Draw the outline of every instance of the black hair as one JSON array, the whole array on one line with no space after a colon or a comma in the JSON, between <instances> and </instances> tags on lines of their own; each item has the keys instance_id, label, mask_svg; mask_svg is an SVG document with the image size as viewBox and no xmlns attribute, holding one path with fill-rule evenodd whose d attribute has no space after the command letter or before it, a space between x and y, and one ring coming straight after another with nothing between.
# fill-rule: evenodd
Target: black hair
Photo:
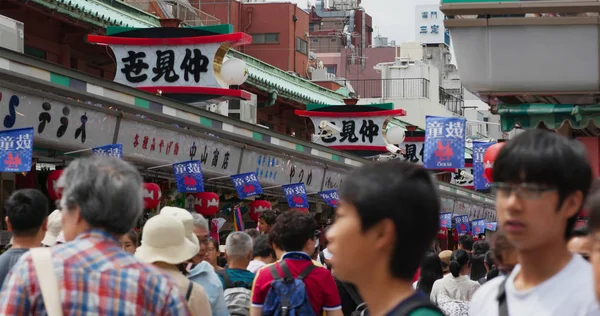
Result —
<instances>
[{"instance_id":1,"label":"black hair","mask_svg":"<svg viewBox=\"0 0 600 316\"><path fill-rule=\"evenodd\" d=\"M12 230L12 234L17 237L31 237L36 235L49 214L49 202L47 198L41 191L34 189L22 189L14 192L10 196L4 203L4 211L10 222Z\"/></svg>"},{"instance_id":2,"label":"black hair","mask_svg":"<svg viewBox=\"0 0 600 316\"><path fill-rule=\"evenodd\" d=\"M317 226L315 221L312 216L308 213L297 211L287 211L277 217L276 223L271 228L269 235L273 232L272 241L277 240L281 246L281 250L288 252L293 251L303 251L307 241L315 238L315 233ZM276 241L275 244L279 247Z\"/></svg>"},{"instance_id":3,"label":"black hair","mask_svg":"<svg viewBox=\"0 0 600 316\"><path fill-rule=\"evenodd\" d=\"M268 236L266 235L259 235L254 239L253 244L253 257L262 257L260 258L269 257L274 257L274 251L268 241Z\"/></svg>"},{"instance_id":4,"label":"black hair","mask_svg":"<svg viewBox=\"0 0 600 316\"><path fill-rule=\"evenodd\" d=\"M252 239L254 239L260 235L259 231L253 228L249 228L244 230L244 232L248 234Z\"/></svg>"},{"instance_id":5,"label":"black hair","mask_svg":"<svg viewBox=\"0 0 600 316\"><path fill-rule=\"evenodd\" d=\"M421 261L420 266L420 273L419 280L417 284L417 289L419 289L429 296L431 293L432 288L435 281L443 277L442 262L438 255L434 252L427 252Z\"/></svg>"},{"instance_id":6,"label":"black hair","mask_svg":"<svg viewBox=\"0 0 600 316\"><path fill-rule=\"evenodd\" d=\"M209 237L208 240L209 244L210 242L216 250L217 254L219 254L220 253L219 242L215 239L213 237Z\"/></svg>"},{"instance_id":7,"label":"black hair","mask_svg":"<svg viewBox=\"0 0 600 316\"><path fill-rule=\"evenodd\" d=\"M130 230L130 231L125 234L132 242L136 248L137 247L139 246L138 242L139 240L137 232L133 229Z\"/></svg>"},{"instance_id":8,"label":"black hair","mask_svg":"<svg viewBox=\"0 0 600 316\"><path fill-rule=\"evenodd\" d=\"M589 192L593 178L592 170L584 146L578 141L562 136L555 132L538 129L532 129L526 131L507 142L500 151L494 163L493 174L493 182L514 183L531 183L557 189L558 197L557 212L567 197L576 192L581 192L584 200ZM567 220L565 231L565 241L570 238L577 218L577 214Z\"/></svg>"},{"instance_id":9,"label":"black hair","mask_svg":"<svg viewBox=\"0 0 600 316\"><path fill-rule=\"evenodd\" d=\"M486 277L487 273L484 262L485 260L485 254L479 254L477 255L473 254L470 261L471 269L470 278L474 281L479 281L481 278Z\"/></svg>"},{"instance_id":10,"label":"black hair","mask_svg":"<svg viewBox=\"0 0 600 316\"><path fill-rule=\"evenodd\" d=\"M589 235L589 231L587 225L583 225L581 226L573 229L573 231L571 237L586 237Z\"/></svg>"},{"instance_id":11,"label":"black hair","mask_svg":"<svg viewBox=\"0 0 600 316\"><path fill-rule=\"evenodd\" d=\"M467 251L472 251L473 247L474 241L473 237L471 235L463 234L465 235L461 235L458 239L458 244L462 245L463 249Z\"/></svg>"},{"instance_id":12,"label":"black hair","mask_svg":"<svg viewBox=\"0 0 600 316\"><path fill-rule=\"evenodd\" d=\"M440 201L436 184L426 169L404 161L388 161L364 165L354 170L345 178L339 192L342 200L354 206L360 219L363 233L384 220L391 220L395 226L395 243L390 260L391 273L393 277L409 281L413 278L421 259L436 236L439 222Z\"/></svg>"},{"instance_id":13,"label":"black hair","mask_svg":"<svg viewBox=\"0 0 600 316\"><path fill-rule=\"evenodd\" d=\"M450 259L450 264L449 268L451 273L453 277L459 277L460 275L460 271L464 266L469 264L470 260L470 256L469 253L464 250L460 249L461 250L455 250L452 254L451 258Z\"/></svg>"},{"instance_id":14,"label":"black hair","mask_svg":"<svg viewBox=\"0 0 600 316\"><path fill-rule=\"evenodd\" d=\"M263 212L262 212L259 217L259 220L263 220L267 225L272 226L276 223L276 220L278 216L277 212L272 210L267 210Z\"/></svg>"},{"instance_id":15,"label":"black hair","mask_svg":"<svg viewBox=\"0 0 600 316\"><path fill-rule=\"evenodd\" d=\"M488 250L485 255L485 256L484 260L487 265L489 270L486 276L486 280L488 281L498 276L499 275L499 271L497 267L494 259L494 255L492 250Z\"/></svg>"},{"instance_id":16,"label":"black hair","mask_svg":"<svg viewBox=\"0 0 600 316\"><path fill-rule=\"evenodd\" d=\"M473 255L485 255L485 254L490 248L490 246L488 242L484 240L477 240L473 245Z\"/></svg>"}]
</instances>

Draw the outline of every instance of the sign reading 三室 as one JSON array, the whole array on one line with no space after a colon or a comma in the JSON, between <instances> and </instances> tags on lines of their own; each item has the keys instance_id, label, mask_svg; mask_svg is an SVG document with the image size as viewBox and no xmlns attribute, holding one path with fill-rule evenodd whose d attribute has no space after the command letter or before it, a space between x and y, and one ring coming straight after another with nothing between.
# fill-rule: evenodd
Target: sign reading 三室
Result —
<instances>
[{"instance_id":1,"label":"sign reading \u4e09\u5ba4","mask_svg":"<svg viewBox=\"0 0 600 316\"><path fill-rule=\"evenodd\" d=\"M465 167L465 130L466 120L463 118L455 118L426 116L425 146L424 151L424 167L428 169L459 169Z\"/></svg>"},{"instance_id":2,"label":"sign reading \u4e09\u5ba4","mask_svg":"<svg viewBox=\"0 0 600 316\"><path fill-rule=\"evenodd\" d=\"M204 186L202 169L200 161L195 160L178 163L173 165L174 174L178 191L184 193L195 193L204 191Z\"/></svg>"},{"instance_id":3,"label":"sign reading \u4e09\u5ba4","mask_svg":"<svg viewBox=\"0 0 600 316\"><path fill-rule=\"evenodd\" d=\"M17 129L0 131L0 172L30 172L32 165L32 156L33 146L34 128L23 128L21 129Z\"/></svg>"},{"instance_id":4,"label":"sign reading \u4e09\u5ba4","mask_svg":"<svg viewBox=\"0 0 600 316\"><path fill-rule=\"evenodd\" d=\"M303 183L296 183L282 186L287 201L290 208L308 208L309 206L308 200L305 187Z\"/></svg>"},{"instance_id":5,"label":"sign reading \u4e09\u5ba4","mask_svg":"<svg viewBox=\"0 0 600 316\"><path fill-rule=\"evenodd\" d=\"M263 194L263 190L261 186L255 173L254 172L245 173L231 176L232 181L240 199L244 199L251 196Z\"/></svg>"}]
</instances>

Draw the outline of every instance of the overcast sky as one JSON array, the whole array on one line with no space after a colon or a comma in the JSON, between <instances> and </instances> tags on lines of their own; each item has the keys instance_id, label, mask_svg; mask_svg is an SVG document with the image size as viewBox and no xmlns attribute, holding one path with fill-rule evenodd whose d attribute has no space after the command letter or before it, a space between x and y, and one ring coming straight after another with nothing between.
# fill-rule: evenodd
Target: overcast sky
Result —
<instances>
[{"instance_id":1,"label":"overcast sky","mask_svg":"<svg viewBox=\"0 0 600 316\"><path fill-rule=\"evenodd\" d=\"M374 36L379 33L383 36L387 37L391 40L396 40L397 44L407 41L413 41L415 38L415 23L414 19L415 13L415 6L418 4L439 4L441 0L362 0L362 6L366 9L367 13L371 15L373 19ZM298 3L301 8L306 8L308 1L314 4L315 0L291 0L287 1L277 0L266 0L269 2L291 2Z\"/></svg>"}]
</instances>

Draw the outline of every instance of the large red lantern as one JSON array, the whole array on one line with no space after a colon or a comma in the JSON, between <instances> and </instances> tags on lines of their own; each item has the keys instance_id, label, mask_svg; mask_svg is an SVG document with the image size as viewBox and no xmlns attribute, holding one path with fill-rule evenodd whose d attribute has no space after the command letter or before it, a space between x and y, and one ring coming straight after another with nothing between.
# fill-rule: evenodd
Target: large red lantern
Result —
<instances>
[{"instance_id":1,"label":"large red lantern","mask_svg":"<svg viewBox=\"0 0 600 316\"><path fill-rule=\"evenodd\" d=\"M144 209L153 209L159 205L162 194L161 190L158 184L154 183L143 183L143 191Z\"/></svg>"},{"instance_id":2,"label":"large red lantern","mask_svg":"<svg viewBox=\"0 0 600 316\"><path fill-rule=\"evenodd\" d=\"M265 200L256 200L252 202L251 202L249 206L249 215L252 220L256 222L258 222L260 216L264 211L272 209L271 208L271 203Z\"/></svg>"},{"instance_id":3,"label":"large red lantern","mask_svg":"<svg viewBox=\"0 0 600 316\"><path fill-rule=\"evenodd\" d=\"M439 227L438 230L437 235L437 239L444 240L448 239L447 238L448 233L448 229L445 227Z\"/></svg>"},{"instance_id":4,"label":"large red lantern","mask_svg":"<svg viewBox=\"0 0 600 316\"><path fill-rule=\"evenodd\" d=\"M48 174L46 185L47 190L48 194L52 200L57 200L61 198L62 196L62 189L56 187L56 184L63 172L63 170L54 170Z\"/></svg>"},{"instance_id":5,"label":"large red lantern","mask_svg":"<svg viewBox=\"0 0 600 316\"><path fill-rule=\"evenodd\" d=\"M195 211L204 216L212 216L219 212L219 197L217 193L211 192L200 192L195 194L194 205Z\"/></svg>"},{"instance_id":6,"label":"large red lantern","mask_svg":"<svg viewBox=\"0 0 600 316\"><path fill-rule=\"evenodd\" d=\"M489 146L484 155L483 161L484 165L484 176L488 181L489 182L493 182L493 176L492 178L493 170L493 166L496 158L499 152L504 145L504 143L496 143L496 144Z\"/></svg>"}]
</instances>

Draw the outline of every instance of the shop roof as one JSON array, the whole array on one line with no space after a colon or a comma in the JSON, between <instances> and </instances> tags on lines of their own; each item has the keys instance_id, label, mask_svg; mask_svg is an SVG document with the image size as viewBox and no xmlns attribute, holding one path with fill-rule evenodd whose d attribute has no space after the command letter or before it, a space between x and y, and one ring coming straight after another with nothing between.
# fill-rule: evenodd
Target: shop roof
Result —
<instances>
[{"instance_id":1,"label":"shop roof","mask_svg":"<svg viewBox=\"0 0 600 316\"><path fill-rule=\"evenodd\" d=\"M518 104L514 105L502 104L498 106L498 113L501 117L501 125L502 131L507 132L511 130L518 125L523 129L534 128L543 125L547 128L552 129L557 129L566 124L568 124L575 129L583 129L592 124L600 128L600 105L581 106L570 104Z\"/></svg>"}]
</instances>

